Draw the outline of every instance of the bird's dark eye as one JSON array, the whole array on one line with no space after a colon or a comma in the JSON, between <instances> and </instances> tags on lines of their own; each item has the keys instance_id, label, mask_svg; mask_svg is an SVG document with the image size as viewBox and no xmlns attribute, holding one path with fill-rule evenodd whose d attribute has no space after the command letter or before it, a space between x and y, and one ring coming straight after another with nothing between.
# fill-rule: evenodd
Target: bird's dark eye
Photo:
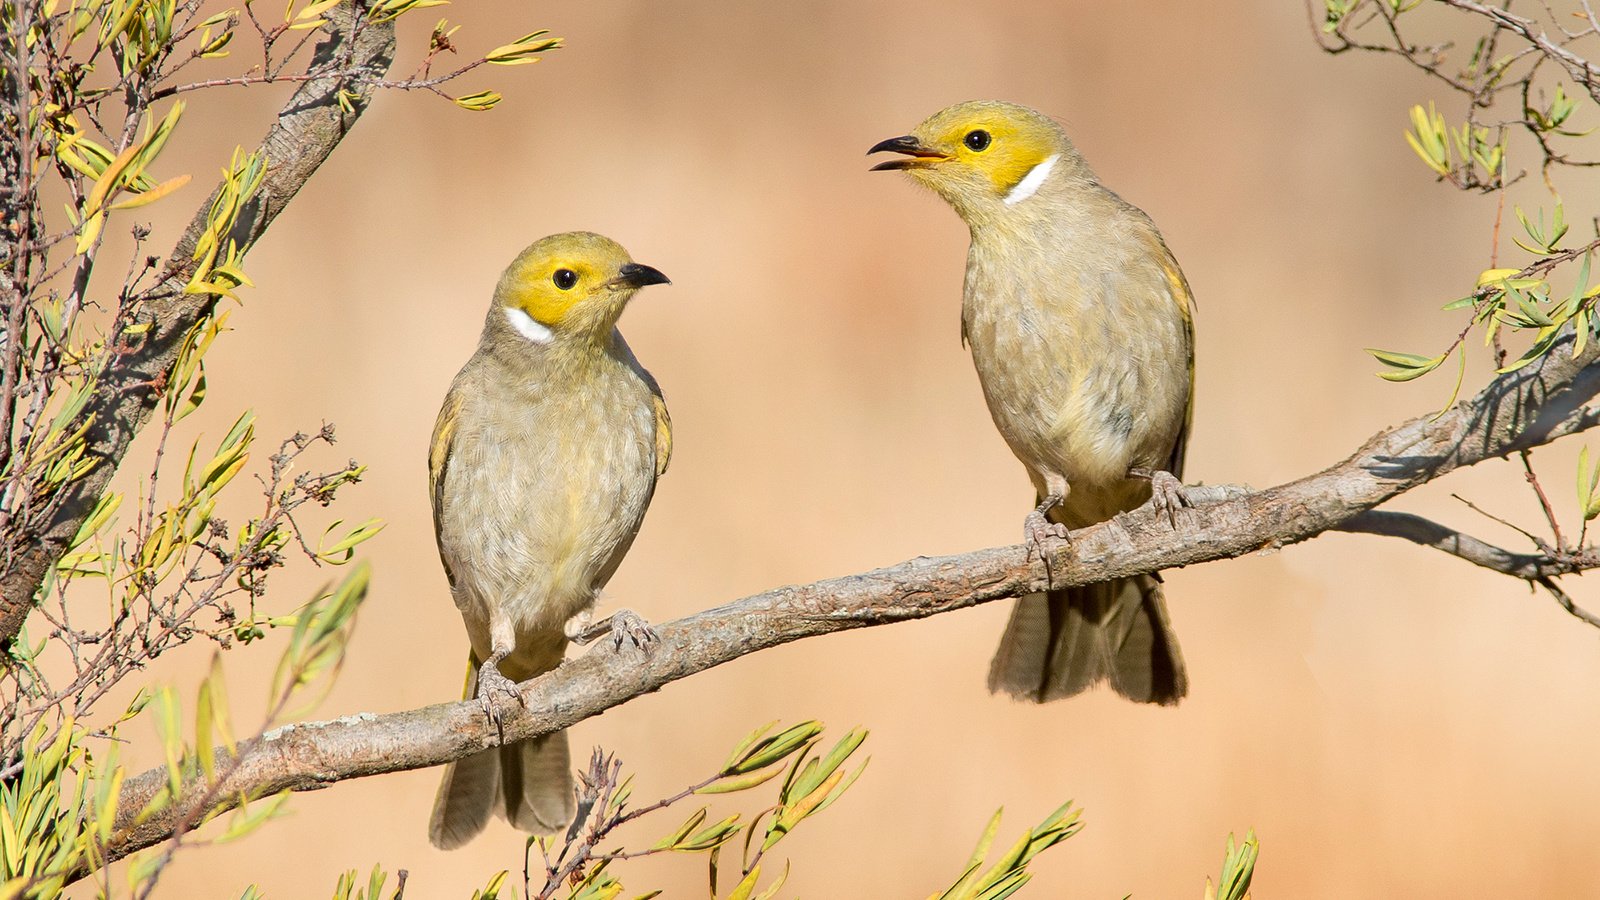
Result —
<instances>
[{"instance_id":1,"label":"bird's dark eye","mask_svg":"<svg viewBox=\"0 0 1600 900\"><path fill-rule=\"evenodd\" d=\"M991 136L987 131L979 129L968 132L963 139L966 146L971 150L975 152L980 152L986 149L991 143Z\"/></svg>"},{"instance_id":2,"label":"bird's dark eye","mask_svg":"<svg viewBox=\"0 0 1600 900\"><path fill-rule=\"evenodd\" d=\"M569 290L575 286L578 280L578 274L570 269L563 268L555 271L553 277L554 284L561 290Z\"/></svg>"}]
</instances>

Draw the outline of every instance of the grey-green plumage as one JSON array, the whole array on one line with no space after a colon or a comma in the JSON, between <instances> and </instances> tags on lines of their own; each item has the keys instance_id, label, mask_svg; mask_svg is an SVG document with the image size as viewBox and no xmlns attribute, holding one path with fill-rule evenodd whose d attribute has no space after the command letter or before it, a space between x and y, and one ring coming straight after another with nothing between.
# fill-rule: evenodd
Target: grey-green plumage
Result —
<instances>
[{"instance_id":1,"label":"grey-green plumage","mask_svg":"<svg viewBox=\"0 0 1600 900\"><path fill-rule=\"evenodd\" d=\"M1186 427L1192 354L1185 305L1173 299L1175 265L1149 218L1094 181L1086 166L1077 161L1004 220L974 227L963 306L963 327L995 424L1029 472L1041 500L1049 493L1049 479L1059 476L1069 487L1049 518L1072 529L1091 525L1143 504L1150 496L1149 481L1126 477L1130 467L1182 474L1180 439ZM990 669L990 689L1039 702L1072 696L1104 680L1122 696L1141 702L1174 703L1186 694L1187 676L1158 581L1145 576L1019 598ZM1063 265L1062 247L1093 248Z\"/></svg>"},{"instance_id":2,"label":"grey-green plumage","mask_svg":"<svg viewBox=\"0 0 1600 900\"><path fill-rule=\"evenodd\" d=\"M910 155L879 167L903 170L947 199L969 226L971 238L963 297L962 326L995 425L1030 475L1043 511L1058 532L1095 524L1149 501L1154 483L1176 492L1191 413L1193 363L1192 300L1183 275L1150 218L1101 185L1059 126L1049 118L1017 104L983 101L952 106L927 120L911 134L876 146ZM1130 700L1174 704L1187 692L1187 676L1157 580L1143 576L1019 599L989 673L990 689L1038 702L1074 695L1104 680Z\"/></svg>"},{"instance_id":3,"label":"grey-green plumage","mask_svg":"<svg viewBox=\"0 0 1600 900\"><path fill-rule=\"evenodd\" d=\"M666 280L655 270L633 264L621 247L597 235L578 233L545 238L522 253L502 277L477 350L456 377L440 413L429 463L439 551L470 640L472 670L467 693L502 703L511 683L525 681L560 665L566 649L568 622L588 610L631 546L670 454L670 424L659 389L614 328L618 316L637 287ZM572 818L574 801L566 735L558 734L482 752L447 766L430 825L430 839L441 848L460 846L483 828L492 812L522 830L547 834Z\"/></svg>"}]
</instances>

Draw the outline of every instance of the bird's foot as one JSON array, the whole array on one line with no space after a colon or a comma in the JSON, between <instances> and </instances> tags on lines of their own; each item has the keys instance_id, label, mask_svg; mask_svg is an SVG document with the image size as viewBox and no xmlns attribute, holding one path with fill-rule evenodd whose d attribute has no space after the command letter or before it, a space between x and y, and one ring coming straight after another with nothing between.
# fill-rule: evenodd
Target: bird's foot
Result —
<instances>
[{"instance_id":1,"label":"bird's foot","mask_svg":"<svg viewBox=\"0 0 1600 900\"><path fill-rule=\"evenodd\" d=\"M1157 515L1163 515L1175 530L1178 526L1177 517L1180 509L1193 507L1182 482L1170 472L1157 470L1150 473L1149 477L1152 487L1151 503Z\"/></svg>"},{"instance_id":2,"label":"bird's foot","mask_svg":"<svg viewBox=\"0 0 1600 900\"><path fill-rule=\"evenodd\" d=\"M1048 551L1068 539L1068 528L1064 524L1053 522L1047 519L1043 511L1036 509L1028 514L1024 523L1025 541L1030 559L1036 556L1042 559L1047 558Z\"/></svg>"},{"instance_id":3,"label":"bird's foot","mask_svg":"<svg viewBox=\"0 0 1600 900\"><path fill-rule=\"evenodd\" d=\"M625 642L631 642L634 646L648 652L657 638L655 631L643 617L631 610L625 608L617 610L611 617L594 624L591 616L581 614L568 622L567 631L570 640L581 645L586 645L605 635L610 634L615 651L620 652Z\"/></svg>"},{"instance_id":4,"label":"bird's foot","mask_svg":"<svg viewBox=\"0 0 1600 900\"><path fill-rule=\"evenodd\" d=\"M631 610L624 608L616 611L610 618L611 631L614 649L620 653L625 641L630 641L637 648L648 652L657 638L655 631L643 617Z\"/></svg>"},{"instance_id":5,"label":"bird's foot","mask_svg":"<svg viewBox=\"0 0 1600 900\"><path fill-rule=\"evenodd\" d=\"M523 700L515 682L500 672L495 664L483 666L478 675L477 697L486 714L498 729L508 713L523 705Z\"/></svg>"}]
</instances>

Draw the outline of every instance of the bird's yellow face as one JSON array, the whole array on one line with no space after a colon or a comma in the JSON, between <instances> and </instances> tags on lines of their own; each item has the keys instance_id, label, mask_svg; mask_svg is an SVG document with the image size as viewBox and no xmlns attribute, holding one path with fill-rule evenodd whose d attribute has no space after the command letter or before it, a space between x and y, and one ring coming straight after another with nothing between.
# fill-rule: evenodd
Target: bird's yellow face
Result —
<instances>
[{"instance_id":1,"label":"bird's yellow face","mask_svg":"<svg viewBox=\"0 0 1600 900\"><path fill-rule=\"evenodd\" d=\"M873 166L873 171L902 170L943 197L965 217L986 209L1018 203L1035 193L1044 179L1053 173L1082 168L1083 163L1057 123L1035 111L1019 105L997 101L970 101L944 109L923 122L910 134L879 142L868 153L891 151L905 155Z\"/></svg>"},{"instance_id":2,"label":"bird's yellow face","mask_svg":"<svg viewBox=\"0 0 1600 900\"><path fill-rule=\"evenodd\" d=\"M544 343L563 333L608 334L635 291L646 285L669 283L665 275L650 266L635 263L623 247L605 236L586 232L572 232L545 237L524 250L503 273L495 293L496 305L517 334L536 343Z\"/></svg>"}]
</instances>

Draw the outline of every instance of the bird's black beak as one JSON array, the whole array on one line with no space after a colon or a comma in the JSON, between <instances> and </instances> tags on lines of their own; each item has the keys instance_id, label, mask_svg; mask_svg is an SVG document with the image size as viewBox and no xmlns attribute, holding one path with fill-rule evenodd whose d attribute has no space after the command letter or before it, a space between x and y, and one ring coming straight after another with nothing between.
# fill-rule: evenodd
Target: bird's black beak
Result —
<instances>
[{"instance_id":1,"label":"bird's black beak","mask_svg":"<svg viewBox=\"0 0 1600 900\"><path fill-rule=\"evenodd\" d=\"M886 151L904 154L909 158L888 160L872 167L870 171L898 170L917 167L924 167L949 158L944 154L927 147L915 136L907 135L881 141L869 149L868 155Z\"/></svg>"},{"instance_id":2,"label":"bird's black beak","mask_svg":"<svg viewBox=\"0 0 1600 900\"><path fill-rule=\"evenodd\" d=\"M648 285L663 284L670 284L668 277L660 271L648 265L629 262L621 267L617 277L613 283L619 286L637 289Z\"/></svg>"}]
</instances>

